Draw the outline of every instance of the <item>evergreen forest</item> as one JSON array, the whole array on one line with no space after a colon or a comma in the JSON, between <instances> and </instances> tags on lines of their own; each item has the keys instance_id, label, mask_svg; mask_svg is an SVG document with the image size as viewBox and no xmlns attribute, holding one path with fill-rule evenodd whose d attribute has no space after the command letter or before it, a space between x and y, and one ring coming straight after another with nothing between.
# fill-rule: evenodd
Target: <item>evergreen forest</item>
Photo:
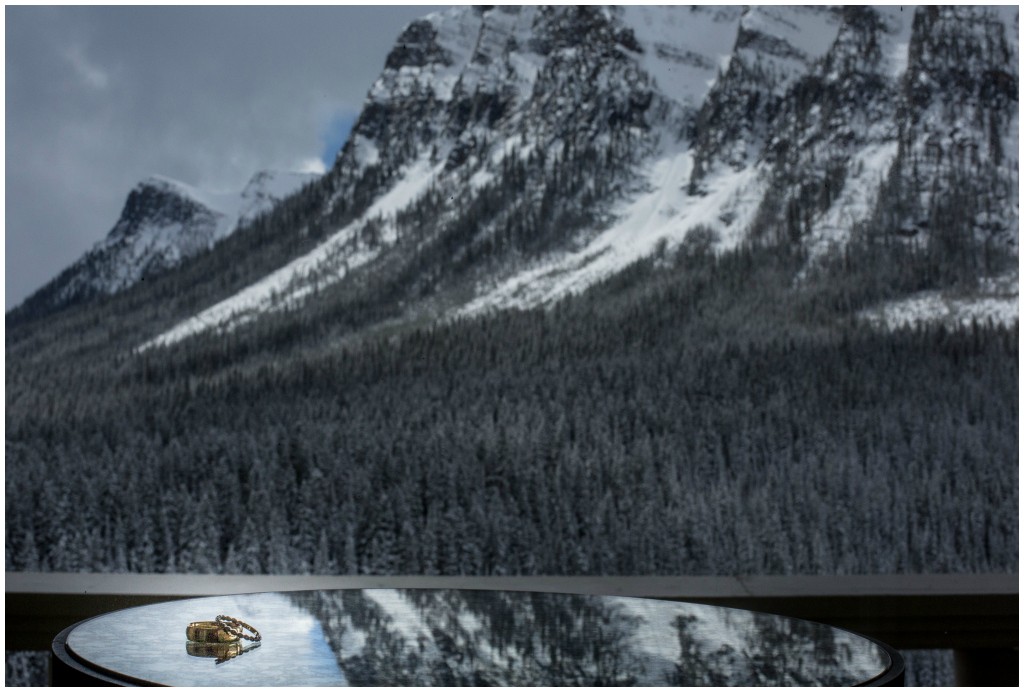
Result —
<instances>
[{"instance_id":1,"label":"evergreen forest","mask_svg":"<svg viewBox=\"0 0 1024 692\"><path fill-rule=\"evenodd\" d=\"M961 329L922 326L889 333L870 330L853 318L856 307L928 279L930 258L913 250L856 246L811 277L797 275L807 259L792 245L750 245L716 257L693 245L646 260L587 292L547 310L508 311L481 318L364 331L362 337L325 341L314 311L288 313L225 337L196 337L175 348L130 352L112 333L104 342L65 334L65 343L42 350L34 345L51 331L26 326L8 335L6 471L6 565L8 570L394 574L756 574L1014 571L1018 553L1018 330L980 323Z\"/></svg>"}]
</instances>

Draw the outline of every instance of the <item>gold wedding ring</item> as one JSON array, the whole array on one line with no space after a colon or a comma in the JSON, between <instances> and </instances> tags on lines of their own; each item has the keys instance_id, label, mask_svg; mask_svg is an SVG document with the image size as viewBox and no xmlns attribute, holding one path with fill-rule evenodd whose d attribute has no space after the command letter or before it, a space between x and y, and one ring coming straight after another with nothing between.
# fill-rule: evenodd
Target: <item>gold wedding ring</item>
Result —
<instances>
[{"instance_id":1,"label":"gold wedding ring","mask_svg":"<svg viewBox=\"0 0 1024 692\"><path fill-rule=\"evenodd\" d=\"M227 643L236 642L239 638L238 634L226 628L220 623L216 621L198 621L189 623L186 629L186 639L191 642L210 644Z\"/></svg>"}]
</instances>

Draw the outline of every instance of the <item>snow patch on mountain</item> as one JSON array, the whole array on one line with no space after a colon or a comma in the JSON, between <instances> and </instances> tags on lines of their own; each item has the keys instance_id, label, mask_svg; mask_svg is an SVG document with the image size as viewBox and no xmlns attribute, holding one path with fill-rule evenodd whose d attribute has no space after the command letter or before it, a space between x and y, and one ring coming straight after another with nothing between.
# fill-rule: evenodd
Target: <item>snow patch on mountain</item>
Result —
<instances>
[{"instance_id":1,"label":"snow patch on mountain","mask_svg":"<svg viewBox=\"0 0 1024 692\"><path fill-rule=\"evenodd\" d=\"M763 195L763 182L756 168L719 172L708 180L708 193L702 196L692 196L686 193L685 184L694 162L690 150L681 150L651 162L647 175L647 189L620 206L611 225L578 250L557 254L494 285L478 286L478 296L456 311L457 315L468 316L487 312L494 309L525 308L548 304L568 295L579 293L636 261L652 254L662 245L668 250L677 247L693 229L700 226L712 229L717 236L717 250L731 249L740 243Z\"/></svg>"},{"instance_id":2,"label":"snow patch on mountain","mask_svg":"<svg viewBox=\"0 0 1024 692\"><path fill-rule=\"evenodd\" d=\"M857 152L850 160L850 173L844 183L841 194L814 224L806 243L812 259L819 258L842 246L849 240L850 232L854 225L870 216L876 204L879 187L884 180L898 150L898 144L893 141L870 145Z\"/></svg>"},{"instance_id":3,"label":"snow patch on mountain","mask_svg":"<svg viewBox=\"0 0 1024 692\"><path fill-rule=\"evenodd\" d=\"M398 182L385 194L376 201L365 214L366 218L383 217L393 220L393 215L406 207L418 198L443 171L444 164L432 164L428 158L422 157L410 166Z\"/></svg>"},{"instance_id":4,"label":"snow patch on mountain","mask_svg":"<svg viewBox=\"0 0 1024 692\"><path fill-rule=\"evenodd\" d=\"M343 227L309 253L297 258L229 298L221 301L140 346L139 351L155 346L168 346L205 330L222 328L231 329L251 321L265 313L299 306L307 296L345 278L349 273L373 260L387 247L397 242L394 215L422 195L443 169L444 164L431 164L428 157L421 157L404 172L390 190L379 198L360 218ZM377 244L359 243L359 237L371 222L378 227Z\"/></svg>"},{"instance_id":5,"label":"snow patch on mountain","mask_svg":"<svg viewBox=\"0 0 1024 692\"><path fill-rule=\"evenodd\" d=\"M943 324L951 327L968 326L973 322L1012 326L1019 321L1019 294L1018 271L1013 272L999 277L982 279L977 290L969 293L959 293L952 291L925 291L861 311L857 317L864 322L877 328L891 330L923 324Z\"/></svg>"}]
</instances>

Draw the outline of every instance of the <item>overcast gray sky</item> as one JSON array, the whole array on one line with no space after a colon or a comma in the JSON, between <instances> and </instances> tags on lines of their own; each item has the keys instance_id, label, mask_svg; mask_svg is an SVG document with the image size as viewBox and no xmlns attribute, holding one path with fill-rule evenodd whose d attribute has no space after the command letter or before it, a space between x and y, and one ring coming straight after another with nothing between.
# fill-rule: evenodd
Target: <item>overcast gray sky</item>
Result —
<instances>
[{"instance_id":1,"label":"overcast gray sky","mask_svg":"<svg viewBox=\"0 0 1024 692\"><path fill-rule=\"evenodd\" d=\"M264 7L7 7L6 12L6 109L5 310L15 306L84 253L113 227L130 189L145 176L159 173L208 190L241 190L252 174L261 169L301 170L332 160L395 39L407 22L437 8L422 6L268 8Z\"/></svg>"}]
</instances>

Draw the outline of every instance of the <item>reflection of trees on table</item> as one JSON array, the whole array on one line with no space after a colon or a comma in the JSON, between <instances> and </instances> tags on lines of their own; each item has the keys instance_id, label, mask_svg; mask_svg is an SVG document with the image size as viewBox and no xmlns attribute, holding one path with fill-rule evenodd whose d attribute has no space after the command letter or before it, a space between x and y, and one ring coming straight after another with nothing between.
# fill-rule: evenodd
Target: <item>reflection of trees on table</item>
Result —
<instances>
[{"instance_id":1,"label":"reflection of trees on table","mask_svg":"<svg viewBox=\"0 0 1024 692\"><path fill-rule=\"evenodd\" d=\"M294 597L316 615L347 679L357 685L534 685L542 683L573 685L635 685L643 672L643 662L626 645L641 618L623 613L618 605L590 597L543 594L459 591L382 590L322 592Z\"/></svg>"},{"instance_id":2,"label":"reflection of trees on table","mask_svg":"<svg viewBox=\"0 0 1024 692\"><path fill-rule=\"evenodd\" d=\"M669 684L685 686L765 686L845 686L868 680L886 669L889 663L887 655L879 648L865 645L865 640L848 632L801 620L736 610L723 621L723 636L716 638L699 631L700 619L694 615L678 615L673 622L680 645L680 658L669 678Z\"/></svg>"},{"instance_id":3,"label":"reflection of trees on table","mask_svg":"<svg viewBox=\"0 0 1024 692\"><path fill-rule=\"evenodd\" d=\"M867 680L885 671L889 661L881 650L858 636L813 623L737 610L651 600L541 593L444 590L380 590L313 591L290 595L295 602L315 615L348 682L359 685L664 685L845 685Z\"/></svg>"},{"instance_id":4,"label":"reflection of trees on table","mask_svg":"<svg viewBox=\"0 0 1024 692\"><path fill-rule=\"evenodd\" d=\"M674 621L678 636L681 651L679 660L668 680L669 684L680 686L728 686L730 678L729 669L738 666L742 659L740 653L727 643L722 643L715 649L709 652L699 636L692 632L692 625L699 619L694 615L677 615Z\"/></svg>"}]
</instances>

